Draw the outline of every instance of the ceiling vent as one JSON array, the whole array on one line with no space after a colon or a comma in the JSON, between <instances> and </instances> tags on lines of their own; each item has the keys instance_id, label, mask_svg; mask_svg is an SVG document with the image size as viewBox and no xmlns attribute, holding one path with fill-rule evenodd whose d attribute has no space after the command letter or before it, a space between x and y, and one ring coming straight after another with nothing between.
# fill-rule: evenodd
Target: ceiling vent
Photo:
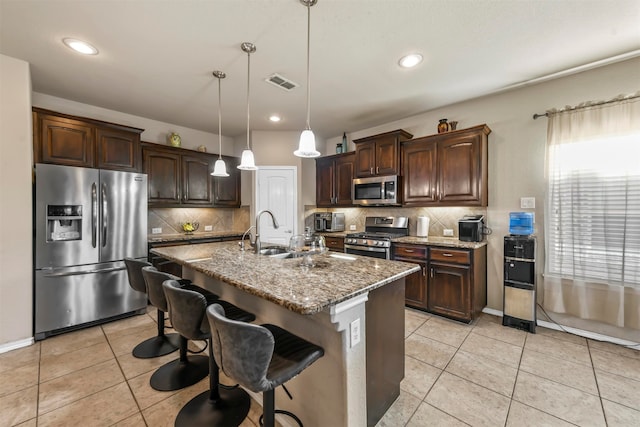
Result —
<instances>
[{"instance_id":1,"label":"ceiling vent","mask_svg":"<svg viewBox=\"0 0 640 427\"><path fill-rule=\"evenodd\" d=\"M267 82L289 92L300 85L276 73L275 73L264 80Z\"/></svg>"}]
</instances>

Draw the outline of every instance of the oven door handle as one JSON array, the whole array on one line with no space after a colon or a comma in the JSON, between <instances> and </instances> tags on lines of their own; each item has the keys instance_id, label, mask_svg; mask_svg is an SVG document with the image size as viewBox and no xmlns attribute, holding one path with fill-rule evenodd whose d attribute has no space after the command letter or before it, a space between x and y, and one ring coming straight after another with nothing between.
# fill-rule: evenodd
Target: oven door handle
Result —
<instances>
[{"instance_id":1,"label":"oven door handle","mask_svg":"<svg viewBox=\"0 0 640 427\"><path fill-rule=\"evenodd\" d=\"M365 246L344 245L345 253L347 249L362 250L362 251L377 252L382 252L382 253L386 252L388 248L373 247Z\"/></svg>"}]
</instances>

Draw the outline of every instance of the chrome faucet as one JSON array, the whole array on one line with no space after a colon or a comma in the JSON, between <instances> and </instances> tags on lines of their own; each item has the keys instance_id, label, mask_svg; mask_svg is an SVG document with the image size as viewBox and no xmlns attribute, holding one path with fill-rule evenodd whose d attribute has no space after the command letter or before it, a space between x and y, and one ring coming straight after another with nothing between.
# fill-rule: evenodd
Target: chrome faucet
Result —
<instances>
[{"instance_id":1,"label":"chrome faucet","mask_svg":"<svg viewBox=\"0 0 640 427\"><path fill-rule=\"evenodd\" d=\"M240 243L239 241L240 250L243 251L245 250L245 246L244 242L247 235L248 233L249 235L249 240L251 245L253 246L253 243L251 243L252 238L250 232L251 229L256 227L255 226L251 226L243 233Z\"/></svg>"},{"instance_id":2,"label":"chrome faucet","mask_svg":"<svg viewBox=\"0 0 640 427\"><path fill-rule=\"evenodd\" d=\"M271 216L272 222L275 229L279 229L279 225L273 213L269 210L262 210L257 213L255 223L255 236L253 242L250 236L250 243L254 250L257 255L260 251L261 247L260 236L260 218L262 214L267 213Z\"/></svg>"}]
</instances>

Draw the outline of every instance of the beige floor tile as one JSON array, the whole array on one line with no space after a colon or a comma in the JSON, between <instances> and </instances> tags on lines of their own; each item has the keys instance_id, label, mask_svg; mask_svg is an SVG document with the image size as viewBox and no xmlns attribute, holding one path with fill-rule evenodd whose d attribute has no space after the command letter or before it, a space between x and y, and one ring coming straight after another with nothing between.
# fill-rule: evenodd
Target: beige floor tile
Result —
<instances>
[{"instance_id":1,"label":"beige floor tile","mask_svg":"<svg viewBox=\"0 0 640 427\"><path fill-rule=\"evenodd\" d=\"M53 355L63 354L72 351L98 344L106 342L106 338L100 326L93 327L74 331L48 338L41 342L41 351L43 357Z\"/></svg>"},{"instance_id":2,"label":"beige floor tile","mask_svg":"<svg viewBox=\"0 0 640 427\"><path fill-rule=\"evenodd\" d=\"M628 407L606 400L602 400L608 427L623 427L640 426L640 411L632 409Z\"/></svg>"},{"instance_id":3,"label":"beige floor tile","mask_svg":"<svg viewBox=\"0 0 640 427\"><path fill-rule=\"evenodd\" d=\"M450 427L463 427L468 425L453 417L426 403L421 403L420 405L406 425L408 427L423 427L427 426Z\"/></svg>"},{"instance_id":4,"label":"beige floor tile","mask_svg":"<svg viewBox=\"0 0 640 427\"><path fill-rule=\"evenodd\" d=\"M509 398L477 385L448 373L444 372L428 394L424 401L444 412L464 422L474 426L495 426L504 425L506 420L510 402Z\"/></svg>"},{"instance_id":5,"label":"beige floor tile","mask_svg":"<svg viewBox=\"0 0 640 427\"><path fill-rule=\"evenodd\" d=\"M39 393L39 406L38 411L40 415L84 398L90 395L124 382L124 378L115 359L113 359L79 370L70 373L43 383L41 383Z\"/></svg>"},{"instance_id":6,"label":"beige floor tile","mask_svg":"<svg viewBox=\"0 0 640 427\"><path fill-rule=\"evenodd\" d=\"M40 341L29 346L21 348L0 354L0 372L11 371L18 367L33 364L38 364L40 360Z\"/></svg>"},{"instance_id":7,"label":"beige floor tile","mask_svg":"<svg viewBox=\"0 0 640 427\"><path fill-rule=\"evenodd\" d=\"M477 325L473 328L473 332L478 334L498 340L503 341L523 348L527 332L525 331L505 326L500 323L495 321L494 319L501 319L494 316L484 316L479 319Z\"/></svg>"},{"instance_id":8,"label":"beige floor tile","mask_svg":"<svg viewBox=\"0 0 640 427\"><path fill-rule=\"evenodd\" d=\"M640 359L640 348L636 349L631 348L620 345L602 341L598 341L589 339L588 341L590 349L594 350L593 349L607 352L636 359ZM640 337L638 339L640 342Z\"/></svg>"},{"instance_id":9,"label":"beige floor tile","mask_svg":"<svg viewBox=\"0 0 640 427\"><path fill-rule=\"evenodd\" d=\"M594 368L619 375L625 377L640 381L640 359L631 358L613 353L606 352L593 349L591 353Z\"/></svg>"},{"instance_id":10,"label":"beige floor tile","mask_svg":"<svg viewBox=\"0 0 640 427\"><path fill-rule=\"evenodd\" d=\"M430 316L425 313L425 314L420 313L414 310L408 310L408 308L405 312L405 338L409 336L412 333L426 321Z\"/></svg>"},{"instance_id":11,"label":"beige floor tile","mask_svg":"<svg viewBox=\"0 0 640 427\"><path fill-rule=\"evenodd\" d=\"M574 425L563 420L541 411L529 406L523 404L512 400L507 420L506 427L570 427Z\"/></svg>"},{"instance_id":12,"label":"beige floor tile","mask_svg":"<svg viewBox=\"0 0 640 427\"><path fill-rule=\"evenodd\" d=\"M419 399L410 394L400 391L400 395L376 425L376 427L393 427L402 426L406 424L421 403Z\"/></svg>"},{"instance_id":13,"label":"beige floor tile","mask_svg":"<svg viewBox=\"0 0 640 427\"><path fill-rule=\"evenodd\" d=\"M485 357L515 368L519 365L522 347L481 335L472 331L461 346L460 349L470 353Z\"/></svg>"},{"instance_id":14,"label":"beige floor tile","mask_svg":"<svg viewBox=\"0 0 640 427\"><path fill-rule=\"evenodd\" d=\"M38 384L39 366L37 362L17 367L13 370L0 372L0 397L26 388Z\"/></svg>"},{"instance_id":15,"label":"beige floor tile","mask_svg":"<svg viewBox=\"0 0 640 427\"><path fill-rule=\"evenodd\" d=\"M640 381L638 381L596 369L595 373L601 398L618 403L640 411Z\"/></svg>"},{"instance_id":16,"label":"beige floor tile","mask_svg":"<svg viewBox=\"0 0 640 427\"><path fill-rule=\"evenodd\" d=\"M109 337L114 334L119 333L126 333L127 329L135 328L141 326L146 326L150 325L155 324L154 320L147 315L134 315L134 316L104 324L101 326L105 334Z\"/></svg>"},{"instance_id":17,"label":"beige floor tile","mask_svg":"<svg viewBox=\"0 0 640 427\"><path fill-rule=\"evenodd\" d=\"M457 350L457 348L416 334L413 334L405 340L405 354L427 363L441 369L443 369L451 359Z\"/></svg>"},{"instance_id":18,"label":"beige floor tile","mask_svg":"<svg viewBox=\"0 0 640 427\"><path fill-rule=\"evenodd\" d=\"M513 399L572 423L582 426L606 426L599 398L571 387L530 374L520 370L516 383Z\"/></svg>"},{"instance_id":19,"label":"beige floor tile","mask_svg":"<svg viewBox=\"0 0 640 427\"><path fill-rule=\"evenodd\" d=\"M405 357L405 375L399 387L404 391L416 397L423 399L431 387L442 372L442 370L412 357Z\"/></svg>"},{"instance_id":20,"label":"beige floor tile","mask_svg":"<svg viewBox=\"0 0 640 427\"><path fill-rule=\"evenodd\" d=\"M520 370L578 389L597 396L598 394L598 389L592 367L553 356L535 351L525 348L521 362Z\"/></svg>"},{"instance_id":21,"label":"beige floor tile","mask_svg":"<svg viewBox=\"0 0 640 427\"><path fill-rule=\"evenodd\" d=\"M175 419L179 411L187 402L200 393L209 389L208 379L204 379L198 383L179 392L142 411L144 417L147 425L155 427L173 427Z\"/></svg>"},{"instance_id":22,"label":"beige floor tile","mask_svg":"<svg viewBox=\"0 0 640 427\"><path fill-rule=\"evenodd\" d=\"M71 372L91 366L115 358L108 344L104 342L62 354L42 356L40 366L40 382L44 382Z\"/></svg>"},{"instance_id":23,"label":"beige floor tile","mask_svg":"<svg viewBox=\"0 0 640 427\"><path fill-rule=\"evenodd\" d=\"M155 325L143 325L136 327L127 329L118 333L117 332L109 336L108 341L116 356L127 353L131 353L135 347L142 342L157 335L157 329Z\"/></svg>"},{"instance_id":24,"label":"beige floor tile","mask_svg":"<svg viewBox=\"0 0 640 427\"><path fill-rule=\"evenodd\" d=\"M38 419L34 418L19 424L17 425L15 426L17 427L37 427L37 420Z\"/></svg>"},{"instance_id":25,"label":"beige floor tile","mask_svg":"<svg viewBox=\"0 0 640 427\"><path fill-rule=\"evenodd\" d=\"M555 338L548 335L540 334L528 334L525 344L525 348L550 355L567 360L591 366L591 360L589 354L589 350L587 346L573 343Z\"/></svg>"},{"instance_id":26,"label":"beige floor tile","mask_svg":"<svg viewBox=\"0 0 640 427\"><path fill-rule=\"evenodd\" d=\"M145 409L179 392L179 390L173 391L157 391L150 386L150 379L155 370L153 370L128 380L129 385L138 404L141 409Z\"/></svg>"},{"instance_id":27,"label":"beige floor tile","mask_svg":"<svg viewBox=\"0 0 640 427\"><path fill-rule=\"evenodd\" d=\"M38 386L34 386L0 397L0 426L12 426L26 421L36 417L37 411Z\"/></svg>"},{"instance_id":28,"label":"beige floor tile","mask_svg":"<svg viewBox=\"0 0 640 427\"><path fill-rule=\"evenodd\" d=\"M80 400L47 413L38 418L38 427L61 426L70 426L77 425L97 427L102 426L109 426L135 415L138 411L135 401L126 383L122 383L86 397Z\"/></svg>"},{"instance_id":29,"label":"beige floor tile","mask_svg":"<svg viewBox=\"0 0 640 427\"><path fill-rule=\"evenodd\" d=\"M130 379L151 371L154 371L163 365L177 358L179 353L175 352L164 356L153 358L144 359L136 358L130 353L127 353L117 356L118 363L119 363L126 379Z\"/></svg>"},{"instance_id":30,"label":"beige floor tile","mask_svg":"<svg viewBox=\"0 0 640 427\"><path fill-rule=\"evenodd\" d=\"M436 316L432 317L416 330L415 333L449 345L459 347L472 329L470 326L449 320L443 319Z\"/></svg>"},{"instance_id":31,"label":"beige floor tile","mask_svg":"<svg viewBox=\"0 0 640 427\"><path fill-rule=\"evenodd\" d=\"M141 413L136 413L136 414L121 421L113 425L112 427L146 427L146 424L143 417Z\"/></svg>"},{"instance_id":32,"label":"beige floor tile","mask_svg":"<svg viewBox=\"0 0 640 427\"><path fill-rule=\"evenodd\" d=\"M460 350L459 350L447 366L445 371L487 388L508 397L512 395L518 370L494 360Z\"/></svg>"},{"instance_id":33,"label":"beige floor tile","mask_svg":"<svg viewBox=\"0 0 640 427\"><path fill-rule=\"evenodd\" d=\"M542 327L536 328L536 333L553 338L565 341L584 346L587 345L587 339L581 336L558 330Z\"/></svg>"},{"instance_id":34,"label":"beige floor tile","mask_svg":"<svg viewBox=\"0 0 640 427\"><path fill-rule=\"evenodd\" d=\"M251 403L249 412L247 416L240 425L239 427L260 427L259 419L263 412L260 404L253 399L251 399ZM282 427L282 425L279 421L279 417L283 417L282 415L276 415L275 423L276 427ZM288 417L284 417L287 423L291 421Z\"/></svg>"}]
</instances>

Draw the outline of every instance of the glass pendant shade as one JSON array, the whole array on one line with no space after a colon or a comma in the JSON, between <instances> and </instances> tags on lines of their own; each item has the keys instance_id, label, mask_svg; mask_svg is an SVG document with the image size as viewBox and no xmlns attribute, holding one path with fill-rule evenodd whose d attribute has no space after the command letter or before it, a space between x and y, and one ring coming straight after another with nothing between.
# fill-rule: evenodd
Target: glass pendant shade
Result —
<instances>
[{"instance_id":1,"label":"glass pendant shade","mask_svg":"<svg viewBox=\"0 0 640 427\"><path fill-rule=\"evenodd\" d=\"M214 170L212 174L214 176L224 177L228 177L229 175L226 170L226 165L224 161L221 158L217 160L216 161L214 165Z\"/></svg>"},{"instance_id":2,"label":"glass pendant shade","mask_svg":"<svg viewBox=\"0 0 640 427\"><path fill-rule=\"evenodd\" d=\"M236 168L243 170L256 170L258 169L255 164L254 156L253 152L249 149L244 149L242 155L241 160L241 164Z\"/></svg>"},{"instance_id":3,"label":"glass pendant shade","mask_svg":"<svg viewBox=\"0 0 640 427\"><path fill-rule=\"evenodd\" d=\"M294 151L294 155L300 157L307 158L311 158L320 156L320 152L316 150L315 139L313 132L309 129L302 131L300 138L298 150Z\"/></svg>"}]
</instances>

